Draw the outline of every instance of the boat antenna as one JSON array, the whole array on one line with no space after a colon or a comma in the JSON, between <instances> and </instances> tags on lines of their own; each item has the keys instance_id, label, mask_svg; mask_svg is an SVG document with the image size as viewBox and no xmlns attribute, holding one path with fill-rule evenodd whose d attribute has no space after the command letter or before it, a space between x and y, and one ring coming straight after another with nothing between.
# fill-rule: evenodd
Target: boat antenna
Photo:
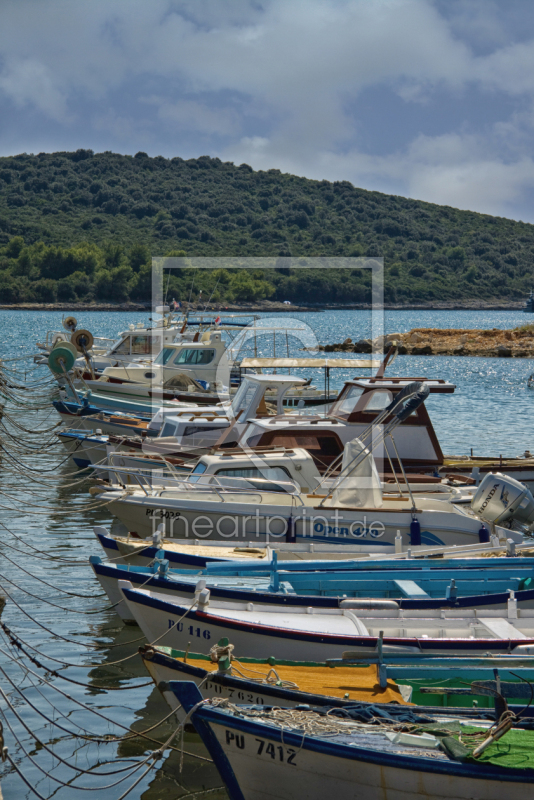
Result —
<instances>
[{"instance_id":1,"label":"boat antenna","mask_svg":"<svg viewBox=\"0 0 534 800\"><path fill-rule=\"evenodd\" d=\"M170 277L171 273L169 268L167 287L164 300L163 305L166 305L169 288L170 281Z\"/></svg>"},{"instance_id":2,"label":"boat antenna","mask_svg":"<svg viewBox=\"0 0 534 800\"><path fill-rule=\"evenodd\" d=\"M218 284L220 281L220 275L215 286L208 300L205 305L204 310L205 312L207 308L207 307L211 301L211 299L217 288Z\"/></svg>"},{"instance_id":3,"label":"boat antenna","mask_svg":"<svg viewBox=\"0 0 534 800\"><path fill-rule=\"evenodd\" d=\"M191 301L192 292L194 284L194 276L193 274L192 284L191 285L189 298L188 303L189 305Z\"/></svg>"}]
</instances>

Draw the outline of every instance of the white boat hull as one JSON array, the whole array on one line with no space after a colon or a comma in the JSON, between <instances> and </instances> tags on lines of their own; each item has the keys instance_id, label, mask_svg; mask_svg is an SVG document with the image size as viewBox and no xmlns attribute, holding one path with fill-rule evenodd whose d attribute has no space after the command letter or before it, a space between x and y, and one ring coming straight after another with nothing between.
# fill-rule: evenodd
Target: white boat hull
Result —
<instances>
[{"instance_id":1,"label":"white boat hull","mask_svg":"<svg viewBox=\"0 0 534 800\"><path fill-rule=\"evenodd\" d=\"M486 652L514 652L514 647L519 647L518 654L526 654L525 650L534 649L531 638L534 633L534 617L509 621L488 615L489 625L481 622L478 615L454 619L410 614L410 618L364 618L347 611L323 613L315 608L312 613L296 609L276 611L250 603L235 603L234 609L217 605L204 610L191 610L192 603L181 605L143 589L134 590L128 581L119 581L119 587L123 592L131 615L142 630L149 643L185 650L189 647L198 652L204 643L206 651L223 637L234 643L236 656L267 658L272 655L279 659L306 661L325 661L330 658L340 658L347 650L362 658L376 653L376 642L381 630L388 642L383 647L393 648L392 652L418 655L422 652L439 655L479 655ZM495 636L491 628L502 630L505 638Z\"/></svg>"},{"instance_id":2,"label":"white boat hull","mask_svg":"<svg viewBox=\"0 0 534 800\"><path fill-rule=\"evenodd\" d=\"M310 746L310 740L294 734L282 734L276 729L249 723L250 732L234 728L230 717L227 724L209 721L209 729L228 762L229 770L224 775L232 800L320 800L331 797L341 800L458 800L523 800L534 797L534 785L515 774L515 781L483 777L483 767L480 777L468 777L459 764L447 762L439 769L443 762L434 762L432 758L404 757L402 767L392 765L384 754L354 747L346 757L337 757L325 741L324 748ZM236 793L236 783L241 793Z\"/></svg>"},{"instance_id":3,"label":"white boat hull","mask_svg":"<svg viewBox=\"0 0 534 800\"><path fill-rule=\"evenodd\" d=\"M134 532L141 538L150 538L162 523L165 527L164 536L173 539L197 539L226 541L230 543L241 540L275 544L286 539L289 517L294 521L293 534L298 542L303 540L341 545L367 545L376 552L385 546L393 547L399 530L405 545L411 543L410 527L413 517L407 504L406 510L372 509L332 509L325 507L292 505L291 496L282 493L254 496L228 492L224 493L224 503L215 492L197 490L194 494L184 489L182 493L176 490L147 494L114 494L114 499L109 495L110 511L124 523L128 530ZM435 501L432 509L422 511L417 515L421 528L421 543L430 546L468 545L479 542L480 520L444 501ZM499 534L505 541L508 536L518 542L522 541L522 535L512 531L497 528Z\"/></svg>"}]
</instances>

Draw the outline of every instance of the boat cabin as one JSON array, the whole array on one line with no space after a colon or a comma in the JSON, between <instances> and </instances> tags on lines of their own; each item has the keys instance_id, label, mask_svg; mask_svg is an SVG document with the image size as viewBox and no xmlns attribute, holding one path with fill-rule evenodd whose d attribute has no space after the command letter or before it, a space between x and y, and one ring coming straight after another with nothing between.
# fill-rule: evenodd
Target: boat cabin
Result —
<instances>
[{"instance_id":1,"label":"boat cabin","mask_svg":"<svg viewBox=\"0 0 534 800\"><path fill-rule=\"evenodd\" d=\"M456 387L447 381L424 378L379 378L358 378L347 382L332 406L327 417L303 417L279 416L268 419L256 419L251 421L242 438L248 447L304 447L310 452L320 471L324 471L343 451L345 444L356 437L361 438L366 432L371 433L373 423L394 398L405 386L414 381L423 381L429 388L431 394L452 394ZM403 465L408 471L426 474L437 474L437 468L443 464L444 456L424 402L417 410L399 425L394 434L394 442ZM392 442L387 440L382 448L378 448L374 455L380 473L393 479L400 467ZM389 422L388 417L381 422Z\"/></svg>"},{"instance_id":2,"label":"boat cabin","mask_svg":"<svg viewBox=\"0 0 534 800\"><path fill-rule=\"evenodd\" d=\"M224 440L225 447L231 442L236 442L249 420L282 415L285 395L291 389L306 383L303 378L286 375L247 375L230 403L203 407L197 411L187 410L166 418L159 437L150 443L151 452L160 445L166 444L175 449L178 444L183 448L212 447L216 444L226 430L231 428ZM152 423L158 424L157 414Z\"/></svg>"},{"instance_id":3,"label":"boat cabin","mask_svg":"<svg viewBox=\"0 0 534 800\"><path fill-rule=\"evenodd\" d=\"M201 457L193 470L187 478L188 482L220 485L225 487L246 488L256 488L268 491L290 491L292 484L304 492L313 491L320 481L321 477L310 455L302 448L289 449L284 448L246 454L242 451L228 453L208 454Z\"/></svg>"},{"instance_id":4,"label":"boat cabin","mask_svg":"<svg viewBox=\"0 0 534 800\"><path fill-rule=\"evenodd\" d=\"M229 381L228 370L223 368L228 362L223 359L226 349L221 332L207 331L200 335L197 341L164 342L153 362L122 367L109 367L103 371L103 377L112 380L119 380L145 384L154 384L162 386L178 374L185 374L198 381L207 387L218 382L227 386ZM218 378L218 369L221 364L221 370Z\"/></svg>"}]
</instances>

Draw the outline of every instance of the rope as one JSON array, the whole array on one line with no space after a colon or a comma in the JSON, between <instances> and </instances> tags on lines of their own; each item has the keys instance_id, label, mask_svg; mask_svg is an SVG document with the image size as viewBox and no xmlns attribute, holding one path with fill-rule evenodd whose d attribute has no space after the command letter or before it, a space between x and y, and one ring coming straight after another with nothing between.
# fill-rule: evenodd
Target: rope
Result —
<instances>
[{"instance_id":1,"label":"rope","mask_svg":"<svg viewBox=\"0 0 534 800\"><path fill-rule=\"evenodd\" d=\"M1 665L0 671L15 690L35 712L50 724L62 730L70 736L74 736L93 743L111 743L139 737L152 743L161 744L157 740L140 732L131 732L129 728L116 721L110 719L98 711L64 692L52 683L36 673L28 667L23 667L33 676L50 688L82 708L94 714L105 721L129 733L125 736L108 736L104 738L100 736L77 734L67 729L38 709L27 697L21 689L13 682ZM8 704L7 696L0 686L0 692ZM160 723L168 719L174 713L173 709ZM0 647L0 652L10 658L9 654ZM204 757L198 756L199 760L212 761ZM178 748L171 747L171 749L180 752ZM196 758L196 754L187 753ZM185 726L186 720L181 725ZM154 726L148 730L154 730Z\"/></svg>"},{"instance_id":2,"label":"rope","mask_svg":"<svg viewBox=\"0 0 534 800\"><path fill-rule=\"evenodd\" d=\"M55 591L59 591L69 596L85 599L94 599L106 596L105 592L97 595L93 594L87 595L73 592L54 586L46 581L31 573L20 565L10 559L7 555L3 554L3 557L12 564L34 579L55 590ZM26 590L21 588L12 580L0 574L0 577L3 577L19 589L32 597L36 597ZM94 613L92 612L79 611L62 607L56 605L57 608L70 612L75 611L78 613ZM36 599L42 599L51 605L55 605L55 604L38 597ZM110 608L115 606L117 604L113 604Z\"/></svg>"},{"instance_id":3,"label":"rope","mask_svg":"<svg viewBox=\"0 0 534 800\"><path fill-rule=\"evenodd\" d=\"M104 508L114 502L114 497L110 500L103 500L93 504L86 504L81 507L75 507L74 512L81 510L86 511L90 511ZM58 509L54 509L54 514L65 516L67 515L72 516L73 512L72 508L69 510L62 511ZM32 514L47 515L51 512L45 511L33 510ZM30 506L34 509L41 508L37 504L26 501L25 505ZM0 508L3 508L9 511L17 511L17 509L0 504ZM8 494L0 490L0 494L7 498L8 500L11 499ZM127 496L125 492L121 494L121 497Z\"/></svg>"},{"instance_id":4,"label":"rope","mask_svg":"<svg viewBox=\"0 0 534 800\"><path fill-rule=\"evenodd\" d=\"M4 541L2 545L10 547L26 555L43 560L49 560L71 566L87 566L87 561L84 559L79 561L67 559L65 559L59 556L45 556L29 553L25 553ZM149 542L146 546L138 549L133 553L124 556L122 555L107 559L109 563L116 561L129 558L131 556L136 556L153 547L153 543ZM39 550L28 543L11 531L0 521L0 525L12 536L26 545L37 553L41 553Z\"/></svg>"},{"instance_id":5,"label":"rope","mask_svg":"<svg viewBox=\"0 0 534 800\"><path fill-rule=\"evenodd\" d=\"M35 599L60 610L70 613L87 614L92 614L111 609L117 606L121 601L95 611L86 611L83 609L70 609L51 602L44 597L37 596L18 585L15 581L0 573L0 578L6 580L20 591ZM95 595L95 598L105 596L105 594ZM85 595L73 595L79 597L89 597ZM7 556L3 556L8 560L10 560ZM30 574L25 570L26 574ZM50 583L45 585L50 586ZM62 591L60 588L58 591Z\"/></svg>"},{"instance_id":6,"label":"rope","mask_svg":"<svg viewBox=\"0 0 534 800\"><path fill-rule=\"evenodd\" d=\"M110 667L111 682L120 681L119 670L116 678L112 669L136 656L137 652L109 663L101 662L92 664L70 663L45 654L19 637L6 625L0 623L0 636L8 638L0 653L10 659L9 674L0 666L0 673L10 686L27 706L30 714L37 714L47 724L57 728L59 737L46 746L24 721L2 689L1 696L6 702L10 720L12 712L24 728L21 740L18 723L14 726L1 710L11 734L26 759L45 776L55 782L54 794L64 787L86 791L93 787L77 785L78 777L85 773L95 779L106 774L113 776L109 785L98 787L108 791L119 783L128 782L119 799L125 798L135 790L168 748L180 753L181 765L184 754L208 762L212 760L183 750L183 736L180 750L170 744L181 728L174 729L169 739L162 744L150 735L158 727L168 723L175 713L172 709L162 720L142 731L136 732L79 701L56 685L58 677L74 686L95 691L132 690L153 685L152 681L126 686L101 686L76 680L63 673L60 666L85 669ZM0 394L5 396L8 404L0 410L0 452L9 468L11 486L4 482L0 492L0 508L19 514L21 509L40 517L78 516L82 518L96 510L99 517L113 501L106 497L96 500L88 498L73 506L68 492L55 499L49 491L56 482L57 469L63 468L60 489L74 489L76 493L88 479L64 468L72 453L58 460L60 443L55 434L62 422L51 424L47 422L56 411L49 406L52 393L47 388L55 384L54 378L40 383L37 379L39 367L34 368L35 379L20 371L21 378L10 380L6 369L0 363ZM38 628L58 641L68 643L79 658L84 652L77 647L93 648L99 658L103 648L123 647L121 643L107 644L77 638L89 634L76 630L65 637L47 627L56 610L73 613L92 615L116 607L122 600L99 609L68 608L52 600L53 594L41 597L24 587L24 580L13 580L11 566L17 566L24 574L63 596L85 599L104 597L106 593L91 595L58 587L43 577L31 574L32 563L23 566L4 552L8 547L15 553L70 567L86 565L86 561L49 553L47 546L39 548L40 538L28 540L28 536L18 535L0 520L0 525L17 543L2 541L6 568L0 576L1 583L10 583L10 591L4 592L15 608L32 622L34 635ZM157 749L141 762L106 770L99 764L83 770L54 753L53 745L66 737L84 742L80 747L91 747L100 743L117 743L140 738L155 745ZM72 710L63 712L64 701L52 702L51 690L86 712L91 711L108 724L119 727L113 736L92 735L76 722ZM8 762L29 790L42 799L40 781L25 776L13 757ZM57 759L57 763L74 770L74 778L70 784L61 772L56 778L47 768L48 758ZM37 752L40 748L47 751L46 762L40 766ZM36 750L28 746L27 733L36 743ZM124 643L125 647L145 640L141 637ZM152 547L152 542L148 542L135 553L143 552ZM175 626L195 607L193 602ZM10 674L16 676L25 688L16 685ZM30 599L19 603L20 591ZM46 660L56 667L52 670L44 664ZM149 574L142 586L150 582L153 576ZM45 617L47 606L55 610ZM109 561L124 559L119 555ZM74 695L82 693L73 687ZM34 700L26 697L29 690ZM72 504L66 509L66 499ZM165 632L153 642L159 642ZM44 672L49 680L39 675Z\"/></svg>"},{"instance_id":7,"label":"rope","mask_svg":"<svg viewBox=\"0 0 534 800\"><path fill-rule=\"evenodd\" d=\"M21 612L36 624L52 636L73 645L73 641L54 632L29 614L13 597L3 586L2 590L6 595L10 601L14 603ZM87 647L102 648L106 648L110 649L116 647L123 646L139 642L146 638L143 636L122 644L95 644L80 642L81 645ZM128 659L133 656L129 656L128 658L113 663L115 664ZM98 664L93 664L92 667L96 667L101 666ZM69 664L69 666L75 666L77 665Z\"/></svg>"},{"instance_id":8,"label":"rope","mask_svg":"<svg viewBox=\"0 0 534 800\"><path fill-rule=\"evenodd\" d=\"M127 770L118 769L108 773L96 773L91 770L85 770L73 766L59 756L32 732L4 695L4 698L8 704L12 712L38 745L49 752L52 756L71 769L81 774L89 774L94 776L103 777L107 774L114 775ZM22 742L13 729L6 714L0 710L9 729L14 738L26 756L36 768L48 777L61 785L83 791L95 791L95 787L76 786L70 782L66 783L55 777L42 767L36 761L27 750ZM105 786L98 787L99 790L112 788L127 779L128 775L113 783ZM127 768L132 774L144 765L150 756L149 756L139 764Z\"/></svg>"},{"instance_id":9,"label":"rope","mask_svg":"<svg viewBox=\"0 0 534 800\"><path fill-rule=\"evenodd\" d=\"M52 631L30 615L11 595L3 586L2 589L10 600L16 605L19 610L40 627L44 629L47 633L68 643L73 645L72 641ZM148 644L152 645L155 644L182 621L193 608L199 599L195 597L190 606L178 620L158 637ZM104 647L109 649L120 646L123 646L136 643L146 639L143 636L125 643L111 645L109 644L96 644L81 642L82 646L87 647L102 648ZM107 666L110 666L122 663L137 655L137 651L129 656L114 662L107 662ZM99 667L100 664L87 665L94 668ZM77 666L70 664L68 666Z\"/></svg>"},{"instance_id":10,"label":"rope","mask_svg":"<svg viewBox=\"0 0 534 800\"><path fill-rule=\"evenodd\" d=\"M25 553L4 541L2 543L3 546L7 546L25 554L43 560L48 560L71 566L87 566L87 560L83 560L77 561L63 558L59 556L50 556L52 555L43 556L37 548L26 542L19 536L12 531L8 529L4 523L0 521L0 525L12 536L19 541L24 543L28 547L36 553Z\"/></svg>"}]
</instances>

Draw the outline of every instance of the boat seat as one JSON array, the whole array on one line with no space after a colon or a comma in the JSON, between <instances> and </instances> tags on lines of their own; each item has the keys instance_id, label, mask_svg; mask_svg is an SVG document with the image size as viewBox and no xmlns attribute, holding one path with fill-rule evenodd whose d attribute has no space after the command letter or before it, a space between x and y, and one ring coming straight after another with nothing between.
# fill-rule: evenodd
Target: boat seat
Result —
<instances>
[{"instance_id":1,"label":"boat seat","mask_svg":"<svg viewBox=\"0 0 534 800\"><path fill-rule=\"evenodd\" d=\"M415 581L411 580L399 580L395 579L393 581L405 597L419 598L427 598L429 597L428 593L423 590Z\"/></svg>"},{"instance_id":2,"label":"boat seat","mask_svg":"<svg viewBox=\"0 0 534 800\"><path fill-rule=\"evenodd\" d=\"M489 630L496 638L507 639L527 639L528 637L505 619L503 618L486 618L478 617L477 622Z\"/></svg>"}]
</instances>

